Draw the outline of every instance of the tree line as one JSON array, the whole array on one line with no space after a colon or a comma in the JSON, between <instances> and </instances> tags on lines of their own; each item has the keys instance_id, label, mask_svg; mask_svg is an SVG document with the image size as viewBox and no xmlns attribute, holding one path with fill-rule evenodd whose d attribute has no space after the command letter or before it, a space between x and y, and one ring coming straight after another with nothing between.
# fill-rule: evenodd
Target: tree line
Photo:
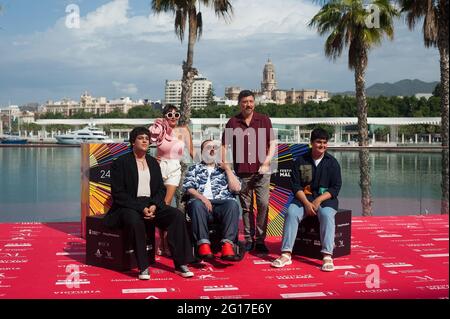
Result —
<instances>
[{"instance_id":1,"label":"tree line","mask_svg":"<svg viewBox=\"0 0 450 319\"><path fill-rule=\"evenodd\" d=\"M302 104L282 104L284 105L273 104L257 105L256 110L271 117L292 118L335 117L355 117L357 106L355 97L337 95L324 102L309 102ZM405 97L387 97L382 96L367 98L369 117L440 117L440 100L439 96L433 96L428 99L424 98L416 98L415 96ZM43 113L38 116L39 119L78 119L101 118L157 118L162 116L161 110L154 109L146 105L132 107L126 115L118 109L108 113L100 115L93 113L82 111L77 112L70 116L65 116L60 113ZM239 106L219 106L211 103L205 108L192 110L192 118L219 118L222 113L228 118L240 112Z\"/></svg>"}]
</instances>

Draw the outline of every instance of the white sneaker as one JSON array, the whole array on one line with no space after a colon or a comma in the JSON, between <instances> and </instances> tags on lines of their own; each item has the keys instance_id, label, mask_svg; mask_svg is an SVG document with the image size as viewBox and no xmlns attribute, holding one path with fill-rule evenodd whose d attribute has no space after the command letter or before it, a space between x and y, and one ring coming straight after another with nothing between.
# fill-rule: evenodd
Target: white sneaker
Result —
<instances>
[{"instance_id":1,"label":"white sneaker","mask_svg":"<svg viewBox=\"0 0 450 319\"><path fill-rule=\"evenodd\" d=\"M179 275L184 278L189 278L194 276L194 273L190 271L188 267L185 265L181 265L175 269L175 273Z\"/></svg>"},{"instance_id":2,"label":"white sneaker","mask_svg":"<svg viewBox=\"0 0 450 319\"><path fill-rule=\"evenodd\" d=\"M149 268L147 268L143 271L139 272L139 274L138 278L141 280L149 280L150 278L150 273Z\"/></svg>"}]
</instances>

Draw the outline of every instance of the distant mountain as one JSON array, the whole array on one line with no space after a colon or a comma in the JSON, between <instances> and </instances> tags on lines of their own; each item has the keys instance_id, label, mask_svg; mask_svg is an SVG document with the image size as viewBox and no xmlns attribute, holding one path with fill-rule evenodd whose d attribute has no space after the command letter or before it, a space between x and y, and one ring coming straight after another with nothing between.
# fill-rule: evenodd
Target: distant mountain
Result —
<instances>
[{"instance_id":1,"label":"distant mountain","mask_svg":"<svg viewBox=\"0 0 450 319\"><path fill-rule=\"evenodd\" d=\"M432 93L436 86L439 82L436 81L432 82L426 82L416 79L412 80L406 79L393 83L377 83L370 86L366 88L367 97L368 96L374 97L379 96L412 96L418 93ZM355 96L355 91L344 91L346 92L332 93L332 95L348 95Z\"/></svg>"}]
</instances>

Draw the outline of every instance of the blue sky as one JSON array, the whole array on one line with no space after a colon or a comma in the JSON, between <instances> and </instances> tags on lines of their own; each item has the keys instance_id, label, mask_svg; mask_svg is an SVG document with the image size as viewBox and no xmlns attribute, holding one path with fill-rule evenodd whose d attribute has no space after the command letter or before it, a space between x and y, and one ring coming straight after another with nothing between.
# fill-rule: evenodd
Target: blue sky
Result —
<instances>
[{"instance_id":1,"label":"blue sky","mask_svg":"<svg viewBox=\"0 0 450 319\"><path fill-rule=\"evenodd\" d=\"M95 96L105 96L110 99L126 96L135 98L164 99L164 80L181 78L181 63L186 54L186 42L181 44L173 32L173 16L169 14L157 16L150 11L150 0L0 0L3 11L0 16L0 106L61 99L66 97L77 100L85 89ZM239 86L243 88L256 89L260 88L263 67L269 55L274 64L279 88L288 89L317 88L335 91L353 90L354 84L353 74L347 67L347 57L344 53L335 63L324 57L323 48L325 38L305 26L320 7L307 0L233 0L235 14L229 23L217 19L210 9L204 8L204 37L196 44L194 63L201 73L213 81L216 95L223 96L225 86ZM437 50L424 48L420 26L414 32L409 31L401 19L396 22L395 41L384 41L382 46L370 52L367 74L367 85L379 82L394 82L405 78L436 82L439 78L439 56ZM71 4L78 5L81 17L79 29L69 29L66 25L66 7Z\"/></svg>"}]
</instances>

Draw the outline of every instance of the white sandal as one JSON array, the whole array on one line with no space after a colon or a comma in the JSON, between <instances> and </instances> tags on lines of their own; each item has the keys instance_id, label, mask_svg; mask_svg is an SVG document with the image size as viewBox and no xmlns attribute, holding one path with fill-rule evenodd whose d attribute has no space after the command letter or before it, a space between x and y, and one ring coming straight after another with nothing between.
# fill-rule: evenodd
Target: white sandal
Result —
<instances>
[{"instance_id":1,"label":"white sandal","mask_svg":"<svg viewBox=\"0 0 450 319\"><path fill-rule=\"evenodd\" d=\"M331 256L325 256L323 259L323 264L321 268L322 271L331 272L335 270L334 263L333 265L333 260Z\"/></svg>"},{"instance_id":2,"label":"white sandal","mask_svg":"<svg viewBox=\"0 0 450 319\"><path fill-rule=\"evenodd\" d=\"M281 268L285 266L286 265L291 265L292 263L291 256L287 254L283 253L280 257L276 259L272 262L271 266L277 268Z\"/></svg>"}]
</instances>

